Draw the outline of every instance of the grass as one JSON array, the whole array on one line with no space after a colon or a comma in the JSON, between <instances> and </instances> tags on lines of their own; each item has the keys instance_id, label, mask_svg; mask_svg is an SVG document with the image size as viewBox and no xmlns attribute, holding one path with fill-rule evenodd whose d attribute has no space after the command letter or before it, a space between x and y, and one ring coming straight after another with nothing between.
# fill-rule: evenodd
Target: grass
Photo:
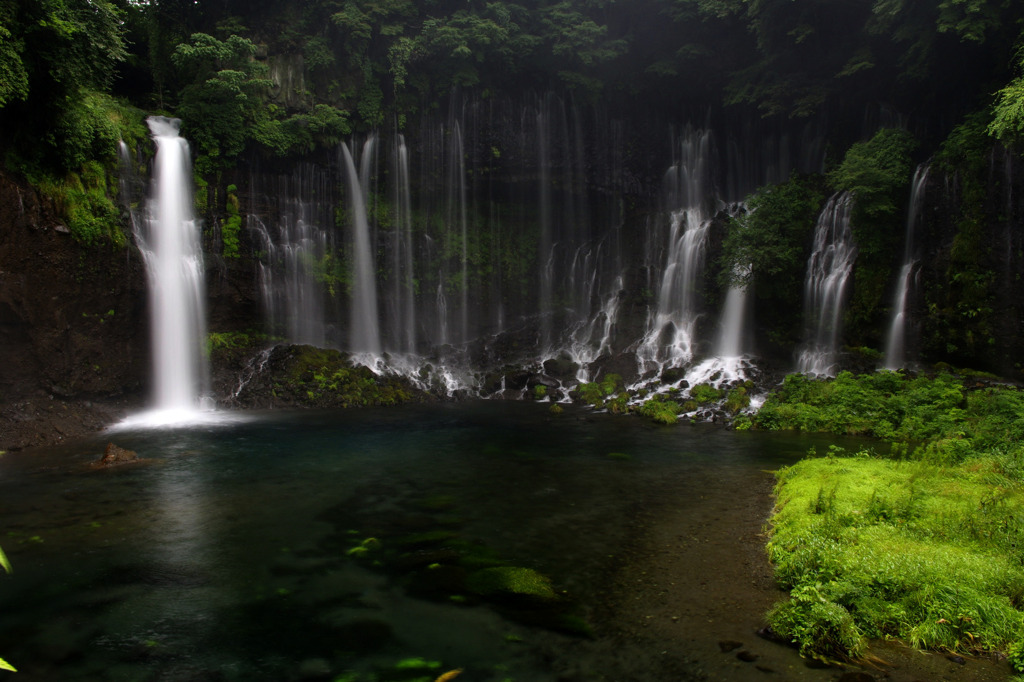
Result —
<instances>
[{"instance_id":1,"label":"grass","mask_svg":"<svg viewBox=\"0 0 1024 682\"><path fill-rule=\"evenodd\" d=\"M790 599L775 606L768 616L773 631L793 641L804 655L830 661L862 656L870 638L896 637L917 648L974 653L1003 652L1018 672L1024 671L1024 491L1024 449L1019 444L1024 413L1021 392L1009 386L966 388L960 379L951 375L910 379L892 372L874 376L841 375L831 382L789 378L754 419L754 426L866 434L887 437L892 444L887 458L867 449L852 455L834 446L827 457L811 457L779 472L768 552L781 586L790 591Z\"/></svg>"}]
</instances>

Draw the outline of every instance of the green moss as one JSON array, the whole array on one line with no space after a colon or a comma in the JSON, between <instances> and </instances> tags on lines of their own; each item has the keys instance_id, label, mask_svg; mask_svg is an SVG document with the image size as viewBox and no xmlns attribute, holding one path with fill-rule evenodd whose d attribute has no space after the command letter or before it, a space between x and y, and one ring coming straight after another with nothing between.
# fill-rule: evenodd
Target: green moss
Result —
<instances>
[{"instance_id":1,"label":"green moss","mask_svg":"<svg viewBox=\"0 0 1024 682\"><path fill-rule=\"evenodd\" d=\"M256 347L266 344L270 338L265 333L249 330L250 331L208 332L205 346L208 354L223 349L247 349Z\"/></svg>"},{"instance_id":2,"label":"green moss","mask_svg":"<svg viewBox=\"0 0 1024 682\"><path fill-rule=\"evenodd\" d=\"M641 405L638 411L640 415L650 419L659 424L668 425L676 424L678 420L678 416L684 409L675 401L668 400L661 394L656 394Z\"/></svg>"},{"instance_id":3,"label":"green moss","mask_svg":"<svg viewBox=\"0 0 1024 682\"><path fill-rule=\"evenodd\" d=\"M698 384L690 388L690 397L700 404L706 404L716 402L724 397L725 392L709 384Z\"/></svg>"},{"instance_id":4,"label":"green moss","mask_svg":"<svg viewBox=\"0 0 1024 682\"><path fill-rule=\"evenodd\" d=\"M624 392L624 385L621 375L611 373L604 376L600 382L581 383L570 393L575 400L588 404L598 409L606 408L606 402L608 398ZM619 395L620 400L612 412L620 413L625 411L625 406L629 396Z\"/></svg>"},{"instance_id":5,"label":"green moss","mask_svg":"<svg viewBox=\"0 0 1024 682\"><path fill-rule=\"evenodd\" d=\"M105 166L98 161L86 161L77 172L71 172L61 179L50 176L35 179L34 184L43 193L54 199L55 203L71 234L76 240L85 244L92 245L106 241L121 246L128 242L121 225L121 215L112 198L113 189L116 185Z\"/></svg>"},{"instance_id":6,"label":"green moss","mask_svg":"<svg viewBox=\"0 0 1024 682\"><path fill-rule=\"evenodd\" d=\"M750 398L745 387L740 386L729 390L726 395L725 401L723 405L724 409L731 414L736 414L741 410L747 408L750 404Z\"/></svg>"},{"instance_id":7,"label":"green moss","mask_svg":"<svg viewBox=\"0 0 1024 682\"><path fill-rule=\"evenodd\" d=\"M240 234L242 223L242 218L239 211L239 200L236 193L238 188L234 185L228 185L227 190L227 197L226 204L227 218L221 226L222 256L231 259L239 257Z\"/></svg>"},{"instance_id":8,"label":"green moss","mask_svg":"<svg viewBox=\"0 0 1024 682\"><path fill-rule=\"evenodd\" d=\"M472 592L484 596L505 596L522 597L544 601L554 601L559 598L551 585L550 579L532 569L522 567L500 566L485 569L472 573L467 580L467 585Z\"/></svg>"}]
</instances>

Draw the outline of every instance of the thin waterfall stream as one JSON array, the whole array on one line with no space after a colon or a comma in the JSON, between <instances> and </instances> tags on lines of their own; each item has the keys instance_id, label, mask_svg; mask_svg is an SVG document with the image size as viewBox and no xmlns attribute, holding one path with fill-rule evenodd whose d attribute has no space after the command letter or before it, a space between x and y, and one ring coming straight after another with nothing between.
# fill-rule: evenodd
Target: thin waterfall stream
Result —
<instances>
[{"instance_id":1,"label":"thin waterfall stream","mask_svg":"<svg viewBox=\"0 0 1024 682\"><path fill-rule=\"evenodd\" d=\"M899 273L892 306L892 316L884 353L884 368L894 370L905 367L907 362L906 338L907 334L908 305L918 260L915 249L915 228L922 206L929 168L925 163L918 166L911 184L911 192L907 212L904 254L904 262Z\"/></svg>"}]
</instances>

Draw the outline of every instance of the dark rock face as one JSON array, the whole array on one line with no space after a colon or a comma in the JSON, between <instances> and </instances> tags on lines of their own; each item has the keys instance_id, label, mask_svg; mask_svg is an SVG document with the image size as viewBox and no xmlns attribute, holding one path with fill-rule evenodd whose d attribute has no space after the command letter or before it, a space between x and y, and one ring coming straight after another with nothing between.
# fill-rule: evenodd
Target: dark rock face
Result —
<instances>
[{"instance_id":1,"label":"dark rock face","mask_svg":"<svg viewBox=\"0 0 1024 682\"><path fill-rule=\"evenodd\" d=\"M0 359L0 450L57 441L95 429L110 420L103 417L107 410L94 408L91 401L139 402L148 366L145 277L138 253L132 246L119 247L108 244L88 246L75 242L59 219L51 202L41 199L31 187L0 174Z\"/></svg>"},{"instance_id":2,"label":"dark rock face","mask_svg":"<svg viewBox=\"0 0 1024 682\"><path fill-rule=\"evenodd\" d=\"M0 369L0 387L5 401L31 395L39 389L62 397L109 396L140 391L145 370L148 342L145 336L145 277L136 249L102 244L90 247L77 243L66 232L49 203L41 200L32 188L0 176L0 354L5 360Z\"/></svg>"}]
</instances>

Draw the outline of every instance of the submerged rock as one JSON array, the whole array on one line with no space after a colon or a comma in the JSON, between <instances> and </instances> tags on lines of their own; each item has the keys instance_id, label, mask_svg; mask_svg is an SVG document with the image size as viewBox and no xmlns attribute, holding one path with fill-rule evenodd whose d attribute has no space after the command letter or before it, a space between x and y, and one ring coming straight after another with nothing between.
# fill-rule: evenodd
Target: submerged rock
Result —
<instances>
[{"instance_id":1,"label":"submerged rock","mask_svg":"<svg viewBox=\"0 0 1024 682\"><path fill-rule=\"evenodd\" d=\"M92 464L95 468L114 466L141 461L137 453L133 451L122 448L112 443L108 443L105 449L103 456Z\"/></svg>"}]
</instances>

